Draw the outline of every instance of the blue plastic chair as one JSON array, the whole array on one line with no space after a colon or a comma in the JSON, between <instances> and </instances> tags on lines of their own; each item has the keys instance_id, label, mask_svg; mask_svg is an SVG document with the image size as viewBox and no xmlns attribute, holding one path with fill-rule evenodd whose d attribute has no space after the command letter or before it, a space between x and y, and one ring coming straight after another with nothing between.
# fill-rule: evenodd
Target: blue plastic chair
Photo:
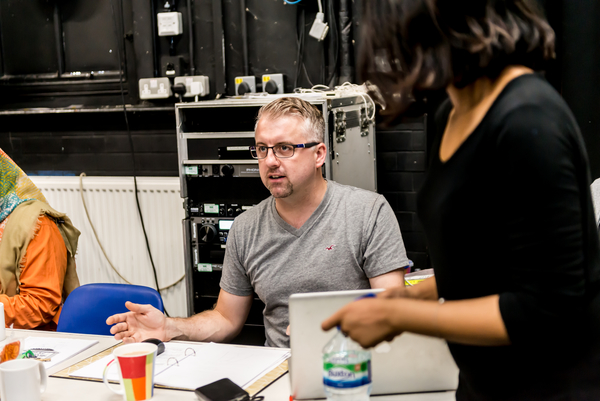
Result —
<instances>
[{"instance_id":1,"label":"blue plastic chair","mask_svg":"<svg viewBox=\"0 0 600 401\"><path fill-rule=\"evenodd\" d=\"M87 334L110 335L110 327L106 323L106 319L113 314L127 312L125 305L126 301L142 304L149 304L164 312L163 302L160 295L155 289L143 286L123 284L105 283L82 285L71 292L64 304L57 327L57 332L63 332Z\"/></svg>"}]
</instances>

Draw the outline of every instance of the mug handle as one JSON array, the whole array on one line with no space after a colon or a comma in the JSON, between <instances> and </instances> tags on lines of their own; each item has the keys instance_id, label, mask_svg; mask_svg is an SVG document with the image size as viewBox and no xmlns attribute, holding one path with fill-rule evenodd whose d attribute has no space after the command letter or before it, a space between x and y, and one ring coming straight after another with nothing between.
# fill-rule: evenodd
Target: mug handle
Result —
<instances>
[{"instance_id":1,"label":"mug handle","mask_svg":"<svg viewBox=\"0 0 600 401\"><path fill-rule=\"evenodd\" d=\"M109 371L111 367L115 366L117 365L112 365L115 360L114 358L112 361L108 363L103 372L103 379L104 383L109 389L115 393L120 395L124 395L125 393L124 389L115 390L109 383L107 377L108 371Z\"/></svg>"},{"instance_id":2,"label":"mug handle","mask_svg":"<svg viewBox=\"0 0 600 401\"><path fill-rule=\"evenodd\" d=\"M47 384L47 379L48 377L47 372L43 363L41 362L40 361L38 365L39 367L41 381L40 386L40 393L42 393L46 390Z\"/></svg>"}]
</instances>

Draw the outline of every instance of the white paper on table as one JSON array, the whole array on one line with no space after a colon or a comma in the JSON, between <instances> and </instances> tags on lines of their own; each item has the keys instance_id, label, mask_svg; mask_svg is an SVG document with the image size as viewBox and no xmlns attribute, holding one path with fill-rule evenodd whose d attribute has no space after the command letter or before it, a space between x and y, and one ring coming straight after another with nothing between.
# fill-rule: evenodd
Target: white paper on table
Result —
<instances>
[{"instance_id":1,"label":"white paper on table","mask_svg":"<svg viewBox=\"0 0 600 401\"><path fill-rule=\"evenodd\" d=\"M51 360L47 362L43 362L45 368L47 369L80 353L98 343L98 340L91 340L55 337L28 337L22 340L21 348L21 352L32 350L37 355L42 357L46 356L51 356ZM53 350L51 351L43 351L43 349Z\"/></svg>"},{"instance_id":2,"label":"white paper on table","mask_svg":"<svg viewBox=\"0 0 600 401\"><path fill-rule=\"evenodd\" d=\"M69 374L69 376L74 377L78 377L96 379L103 380L103 372L107 365L114 359L112 354L104 357L76 371ZM119 382L119 377L118 368L115 367L110 370L107 376L108 380Z\"/></svg>"},{"instance_id":3,"label":"white paper on table","mask_svg":"<svg viewBox=\"0 0 600 401\"><path fill-rule=\"evenodd\" d=\"M204 344L165 343L165 352L157 357L155 368L155 384L171 387L193 389L223 378L228 378L244 389L286 360L290 355L289 349L285 349L262 347L243 347L216 343ZM69 376L102 379L104 368L114 358L110 355L72 373ZM119 381L118 369L112 368L107 377L110 380Z\"/></svg>"},{"instance_id":4,"label":"white paper on table","mask_svg":"<svg viewBox=\"0 0 600 401\"><path fill-rule=\"evenodd\" d=\"M155 378L155 383L171 387L193 389L213 382L220 379L228 378L241 387L246 388L261 377L276 367L290 356L289 349L285 349L262 347L245 347L223 344L210 343L199 347L195 346L196 355L182 360L175 366L171 366Z\"/></svg>"},{"instance_id":5,"label":"white paper on table","mask_svg":"<svg viewBox=\"0 0 600 401\"><path fill-rule=\"evenodd\" d=\"M165 351L157 357L155 364L155 377L172 365L185 358L186 350L190 348L195 351L197 346L191 346L179 343L165 343ZM98 379L103 380L103 373L105 368L114 358L112 354L110 354L74 372L70 373L70 376L77 377ZM119 380L119 368L112 368L107 374L107 380L118 382ZM189 350L188 354L192 352Z\"/></svg>"}]
</instances>

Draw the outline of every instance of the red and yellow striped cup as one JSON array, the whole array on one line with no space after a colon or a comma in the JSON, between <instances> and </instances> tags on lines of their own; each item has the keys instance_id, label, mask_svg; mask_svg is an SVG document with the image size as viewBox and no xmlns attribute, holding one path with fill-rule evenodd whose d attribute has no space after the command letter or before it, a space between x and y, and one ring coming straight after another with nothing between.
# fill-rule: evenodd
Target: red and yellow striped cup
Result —
<instances>
[{"instance_id":1,"label":"red and yellow striped cup","mask_svg":"<svg viewBox=\"0 0 600 401\"><path fill-rule=\"evenodd\" d=\"M106 386L112 391L123 396L126 401L141 401L151 399L153 395L154 381L154 372L155 362L157 355L157 345L149 343L135 343L133 344L126 344L116 348L113 352L114 359L105 367L103 374L103 379ZM109 385L107 376L111 367L116 365L119 367L120 375L121 387L118 391Z\"/></svg>"}]
</instances>

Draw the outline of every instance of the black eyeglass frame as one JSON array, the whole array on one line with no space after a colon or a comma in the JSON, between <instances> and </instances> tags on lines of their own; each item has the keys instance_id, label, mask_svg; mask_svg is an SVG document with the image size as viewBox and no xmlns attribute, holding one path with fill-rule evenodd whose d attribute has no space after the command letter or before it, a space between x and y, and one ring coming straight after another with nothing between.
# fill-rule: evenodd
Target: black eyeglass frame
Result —
<instances>
[{"instance_id":1,"label":"black eyeglass frame","mask_svg":"<svg viewBox=\"0 0 600 401\"><path fill-rule=\"evenodd\" d=\"M256 151L257 146L248 146L252 157L259 160L266 158L268 155L268 150L271 149L275 157L280 158L290 158L294 156L296 148L303 148L307 149L316 146L322 142L308 142L310 143L296 144L278 144L270 147L264 146L267 148L266 153L264 157L258 157L257 149ZM274 148L278 146L290 146L293 150L292 155L288 156L280 156L276 153ZM263 145L259 145L262 147Z\"/></svg>"}]
</instances>

